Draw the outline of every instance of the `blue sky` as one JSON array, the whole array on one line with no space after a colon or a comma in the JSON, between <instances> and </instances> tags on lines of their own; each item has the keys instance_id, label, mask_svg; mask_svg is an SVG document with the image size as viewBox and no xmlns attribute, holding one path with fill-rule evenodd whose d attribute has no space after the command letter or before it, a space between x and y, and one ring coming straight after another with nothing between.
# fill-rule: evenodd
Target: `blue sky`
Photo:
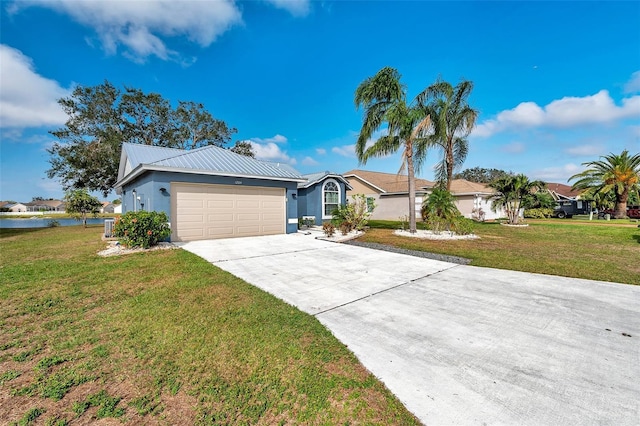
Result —
<instances>
[{"instance_id":1,"label":"blue sky","mask_svg":"<svg viewBox=\"0 0 640 426\"><path fill-rule=\"evenodd\" d=\"M201 102L216 117L239 129L233 140L251 140L260 159L290 163L303 173L325 170L344 172L355 168L396 173L401 165L399 155L373 160L359 166L353 150L363 115L353 106L353 93L360 82L386 65L399 69L411 99L439 77L456 84L462 77L476 84L469 102L480 111L478 125L470 137L470 152L462 169L476 166L525 173L531 178L559 182L584 169L580 164L624 149L640 153L640 2L555 2L311 1L112 1L50 0L23 2L2 1L0 35L0 200L30 201L33 196L63 197L60 184L45 177L49 164L46 149L54 141L47 131L61 127L66 118L55 102L77 85L92 86L107 80L121 87L125 85L160 94L175 104L180 100ZM433 150L418 176L429 179L441 153Z\"/></svg>"}]
</instances>

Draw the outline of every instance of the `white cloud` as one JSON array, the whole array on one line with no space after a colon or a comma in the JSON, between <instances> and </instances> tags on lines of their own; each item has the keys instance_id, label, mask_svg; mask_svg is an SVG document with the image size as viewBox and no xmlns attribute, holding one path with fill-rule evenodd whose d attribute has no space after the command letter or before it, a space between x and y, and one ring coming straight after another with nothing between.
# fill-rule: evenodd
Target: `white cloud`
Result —
<instances>
[{"instance_id":1,"label":"white cloud","mask_svg":"<svg viewBox=\"0 0 640 426\"><path fill-rule=\"evenodd\" d=\"M346 157L355 157L355 144L351 144L353 145L345 145L337 147L333 147L331 151L336 154Z\"/></svg>"},{"instance_id":2,"label":"white cloud","mask_svg":"<svg viewBox=\"0 0 640 426\"><path fill-rule=\"evenodd\" d=\"M608 91L602 90L595 95L582 97L567 97L553 101L543 108L532 102L523 102L513 109L500 112L494 119L487 120L477 126L473 132L473 136L486 137L504 131L546 126L557 128L566 128L595 123L611 123L624 118L640 117L640 96L633 96L622 100L622 105L615 104Z\"/></svg>"},{"instance_id":3,"label":"white cloud","mask_svg":"<svg viewBox=\"0 0 640 426\"><path fill-rule=\"evenodd\" d=\"M514 142L501 147L502 152L513 153L520 153L525 151L526 147L525 143L519 142Z\"/></svg>"},{"instance_id":4,"label":"white cloud","mask_svg":"<svg viewBox=\"0 0 640 426\"><path fill-rule=\"evenodd\" d=\"M529 173L532 179L536 179L551 182L563 183L568 181L569 177L583 171L585 168L572 163L569 163L564 165L556 167L548 167L533 171Z\"/></svg>"},{"instance_id":5,"label":"white cloud","mask_svg":"<svg viewBox=\"0 0 640 426\"><path fill-rule=\"evenodd\" d=\"M251 144L256 155L256 158L260 160L275 162L281 162L291 164L295 164L296 160L292 158L275 143L271 142L264 144L258 143L254 141L249 141Z\"/></svg>"},{"instance_id":6,"label":"white cloud","mask_svg":"<svg viewBox=\"0 0 640 426\"><path fill-rule=\"evenodd\" d=\"M267 2L280 9L284 9L292 15L298 17L305 16L309 13L310 9L310 0L267 0Z\"/></svg>"},{"instance_id":7,"label":"white cloud","mask_svg":"<svg viewBox=\"0 0 640 426\"><path fill-rule=\"evenodd\" d=\"M309 166L314 166L319 164L320 163L311 157L308 156L304 158L301 163L304 165Z\"/></svg>"},{"instance_id":8,"label":"white cloud","mask_svg":"<svg viewBox=\"0 0 640 426\"><path fill-rule=\"evenodd\" d=\"M39 75L35 70L32 60L19 51L1 43L0 48L0 80L2 89L0 93L0 128L20 128L61 125L65 123L67 116L57 102L59 98L67 96L71 93L62 87L55 81Z\"/></svg>"},{"instance_id":9,"label":"white cloud","mask_svg":"<svg viewBox=\"0 0 640 426\"><path fill-rule=\"evenodd\" d=\"M285 143L289 140L284 136L279 134L276 134L276 135L270 138L264 138L266 139L258 138L251 138L250 140L253 142L265 144L272 143Z\"/></svg>"},{"instance_id":10,"label":"white cloud","mask_svg":"<svg viewBox=\"0 0 640 426\"><path fill-rule=\"evenodd\" d=\"M632 75L631 79L627 83L624 88L625 93L635 93L640 92L640 71L635 71Z\"/></svg>"},{"instance_id":11,"label":"white cloud","mask_svg":"<svg viewBox=\"0 0 640 426\"><path fill-rule=\"evenodd\" d=\"M151 0L139 1L93 1L63 0L36 0L23 3L14 3L9 9L9 13L16 13L23 7L36 6L48 8L67 15L77 22L95 30L106 52L114 55L121 45L127 49L127 55L140 61L152 55L164 60L171 59L178 60L178 54L167 47L165 43L160 37L173 37L184 36L190 41L204 47L208 46L232 26L242 22L241 13L233 0L202 1Z\"/></svg>"},{"instance_id":12,"label":"white cloud","mask_svg":"<svg viewBox=\"0 0 640 426\"><path fill-rule=\"evenodd\" d=\"M594 144L586 145L581 145L567 148L565 151L568 154L578 156L596 156L603 155L606 151L602 144Z\"/></svg>"},{"instance_id":13,"label":"white cloud","mask_svg":"<svg viewBox=\"0 0 640 426\"><path fill-rule=\"evenodd\" d=\"M326 149L322 148L317 148L316 151L317 154L320 155L326 155Z\"/></svg>"}]
</instances>

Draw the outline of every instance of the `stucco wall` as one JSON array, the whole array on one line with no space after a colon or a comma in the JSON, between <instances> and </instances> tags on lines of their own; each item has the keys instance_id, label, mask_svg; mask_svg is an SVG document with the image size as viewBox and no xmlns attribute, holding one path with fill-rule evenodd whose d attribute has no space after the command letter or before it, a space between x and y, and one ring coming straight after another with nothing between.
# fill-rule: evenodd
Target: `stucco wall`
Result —
<instances>
[{"instance_id":1,"label":"stucco wall","mask_svg":"<svg viewBox=\"0 0 640 426\"><path fill-rule=\"evenodd\" d=\"M286 233L297 233L298 201L293 195L298 193L296 182L277 181L219 176L213 176L179 173L154 171L146 173L134 181L123 187L122 204L123 213L141 209L141 203L144 203L144 210L165 212L171 221L171 202L170 198L171 188L171 182L214 184L254 186L285 188L287 197L286 206L287 217L286 222ZM134 207L132 192L133 188L141 199ZM167 192L161 192L159 188L165 188Z\"/></svg>"},{"instance_id":2,"label":"stucco wall","mask_svg":"<svg viewBox=\"0 0 640 426\"><path fill-rule=\"evenodd\" d=\"M324 183L328 180L332 180L338 184L340 192L340 204L346 204L347 196L346 185L337 179L327 178L307 188L300 188L298 198L299 206L298 217L307 216L315 216L316 220L315 225L322 225L323 221L322 208L322 190Z\"/></svg>"}]
</instances>

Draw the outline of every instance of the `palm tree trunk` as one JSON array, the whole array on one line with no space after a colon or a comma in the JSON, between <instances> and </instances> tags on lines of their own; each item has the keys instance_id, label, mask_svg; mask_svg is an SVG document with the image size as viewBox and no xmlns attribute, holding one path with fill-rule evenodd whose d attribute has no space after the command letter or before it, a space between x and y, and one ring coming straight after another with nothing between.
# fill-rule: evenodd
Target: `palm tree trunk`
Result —
<instances>
[{"instance_id":1,"label":"palm tree trunk","mask_svg":"<svg viewBox=\"0 0 640 426\"><path fill-rule=\"evenodd\" d=\"M446 173L447 177L446 186L446 190L450 192L451 188L453 165L454 160L453 157L453 135L448 141L447 148L445 152L446 157L445 162L446 160Z\"/></svg>"},{"instance_id":2,"label":"palm tree trunk","mask_svg":"<svg viewBox=\"0 0 640 426\"><path fill-rule=\"evenodd\" d=\"M416 233L416 221L415 200L416 196L415 185L415 178L413 158L413 151L412 144L407 144L407 155L406 157L408 173L409 204L409 229L410 233Z\"/></svg>"},{"instance_id":3,"label":"palm tree trunk","mask_svg":"<svg viewBox=\"0 0 640 426\"><path fill-rule=\"evenodd\" d=\"M628 192L628 188L625 188L622 193L617 195L617 198L615 207L614 218L618 219L622 219L627 217L627 210Z\"/></svg>"}]
</instances>

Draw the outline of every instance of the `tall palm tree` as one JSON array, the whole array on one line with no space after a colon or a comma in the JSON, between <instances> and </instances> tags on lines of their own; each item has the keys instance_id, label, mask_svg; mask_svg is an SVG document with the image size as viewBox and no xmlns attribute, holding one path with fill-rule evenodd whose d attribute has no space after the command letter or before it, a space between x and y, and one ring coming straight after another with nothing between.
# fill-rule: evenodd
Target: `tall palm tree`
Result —
<instances>
[{"instance_id":1,"label":"tall palm tree","mask_svg":"<svg viewBox=\"0 0 640 426\"><path fill-rule=\"evenodd\" d=\"M468 142L466 138L470 133L475 125L478 114L478 111L469 105L468 99L473 89L473 82L464 79L454 87L448 82L439 79L417 96L418 105L424 109L424 113L431 117L431 126L428 146L440 146L443 151L443 159L436 167L436 178L440 184L448 190L450 190L452 178L454 170L463 164L468 152Z\"/></svg>"},{"instance_id":2,"label":"tall palm tree","mask_svg":"<svg viewBox=\"0 0 640 426\"><path fill-rule=\"evenodd\" d=\"M523 174L518 175L507 175L496 180L489 184L490 187L496 190L497 194L492 197L492 210L495 212L499 208L504 208L508 219L509 224L518 224L520 217L520 211L523 198L529 194L534 190L543 190L547 185L541 181L530 181L527 176Z\"/></svg>"},{"instance_id":3,"label":"tall palm tree","mask_svg":"<svg viewBox=\"0 0 640 426\"><path fill-rule=\"evenodd\" d=\"M374 157L383 157L394 153L401 149L403 161L399 174L406 168L408 181L409 203L409 229L411 233L416 233L415 188L415 172L419 170L424 160L426 149L421 149L422 156L416 157L417 146L425 140L418 137L419 129L429 127L429 117L416 104L410 105L406 103L406 87L400 82L401 76L395 68L385 67L373 76L366 79L356 89L354 101L357 109L364 108L364 114L362 127L356 145L356 151L357 157L361 164L366 164L367 160ZM381 136L369 146L367 146L374 133L379 130L386 122L387 128L386 135Z\"/></svg>"},{"instance_id":4,"label":"tall palm tree","mask_svg":"<svg viewBox=\"0 0 640 426\"><path fill-rule=\"evenodd\" d=\"M619 156L612 153L606 156L600 156L601 160L588 162L582 164L589 167L586 170L570 177L568 181L578 179L573 185L572 189L586 190L593 194L598 193L606 193L613 190L615 194L615 207L614 218L626 218L627 203L630 191L637 189L640 182L640 153L630 156L626 149Z\"/></svg>"}]
</instances>

